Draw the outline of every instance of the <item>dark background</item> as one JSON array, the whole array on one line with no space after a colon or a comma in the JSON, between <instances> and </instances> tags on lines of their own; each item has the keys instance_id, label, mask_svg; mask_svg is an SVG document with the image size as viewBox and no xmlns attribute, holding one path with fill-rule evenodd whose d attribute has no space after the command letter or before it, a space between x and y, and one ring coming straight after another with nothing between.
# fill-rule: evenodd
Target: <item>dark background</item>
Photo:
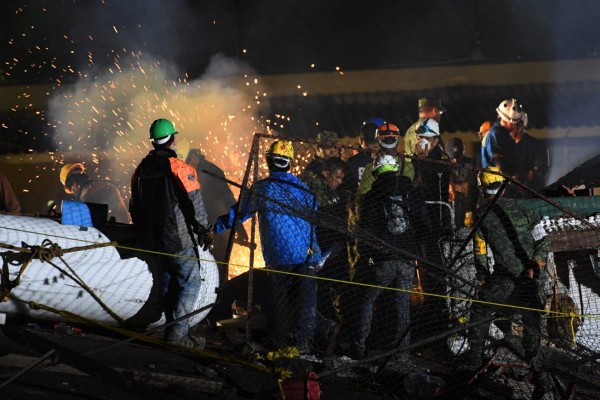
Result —
<instances>
[{"instance_id":1,"label":"dark background","mask_svg":"<svg viewBox=\"0 0 600 400\"><path fill-rule=\"evenodd\" d=\"M600 29L597 19L600 14L600 3L594 0L561 1L557 0L432 0L424 1L260 0L206 0L202 1L180 0L163 1L155 0L69 0L35 1L1 1L0 11L4 17L0 42L3 61L0 77L3 83L19 83L77 78L77 71L90 64L90 53L96 67L113 65L115 58L129 51L142 51L172 61L192 78L202 74L211 56L218 52L246 61L261 74L318 71L333 71L337 66L345 70L508 62L532 60L552 60L597 57L600 49Z\"/></svg>"},{"instance_id":2,"label":"dark background","mask_svg":"<svg viewBox=\"0 0 600 400\"><path fill-rule=\"evenodd\" d=\"M318 71L343 71L432 66L493 64L597 58L600 48L600 2L593 0L562 1L558 0L430 0L426 1L260 0L247 1L237 0L127 0L21 0L0 2L4 22L0 34L0 85L64 84L103 73L131 54L149 56L174 66L178 75L191 80L203 75L211 57L220 53L246 64L259 74L304 73ZM376 115L393 119L404 130L414 118L416 100L425 95L440 96L451 112L445 117L442 129L447 132L476 130L484 119L493 118L495 107L503 97L518 97L529 112L530 128L600 126L600 118L595 111L600 101L598 82L584 81L572 85L550 82L535 86L472 87L466 86L441 87L431 91L360 93L344 96L292 96L273 98L270 113L265 119L281 114L292 117L288 127L295 137L316 135L315 124L353 136L362 119ZM1 152L52 151L49 122L37 117L43 110L34 104L28 109L2 109Z\"/></svg>"}]
</instances>

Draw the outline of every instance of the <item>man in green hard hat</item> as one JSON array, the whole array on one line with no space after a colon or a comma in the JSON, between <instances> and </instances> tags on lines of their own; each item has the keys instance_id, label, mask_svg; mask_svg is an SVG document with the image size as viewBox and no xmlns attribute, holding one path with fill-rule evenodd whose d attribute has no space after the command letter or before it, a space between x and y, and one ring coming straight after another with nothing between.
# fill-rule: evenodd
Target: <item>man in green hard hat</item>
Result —
<instances>
[{"instance_id":1,"label":"man in green hard hat","mask_svg":"<svg viewBox=\"0 0 600 400\"><path fill-rule=\"evenodd\" d=\"M134 224L138 225L142 233L145 247L160 254L155 256L161 272L164 313L168 323L193 312L202 280L199 265L200 254L199 243L206 252L211 247L214 232L210 229L197 175L195 168L178 158L175 149L175 136L178 132L171 121L162 118L154 121L149 128L149 137L152 141L153 148L137 167L132 178L130 211ZM165 328L165 341L195 348L204 348L204 338L191 338L188 333L190 320L186 319Z\"/></svg>"}]
</instances>

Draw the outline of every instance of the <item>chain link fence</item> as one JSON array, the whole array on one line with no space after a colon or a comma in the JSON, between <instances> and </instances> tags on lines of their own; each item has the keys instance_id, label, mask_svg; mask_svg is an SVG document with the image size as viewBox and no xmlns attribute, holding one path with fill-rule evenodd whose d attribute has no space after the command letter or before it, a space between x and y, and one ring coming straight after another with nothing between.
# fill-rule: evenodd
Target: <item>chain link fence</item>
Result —
<instances>
[{"instance_id":1,"label":"chain link fence","mask_svg":"<svg viewBox=\"0 0 600 400\"><path fill-rule=\"evenodd\" d=\"M375 174L369 188L342 177L351 175L346 162L360 151L354 147L337 145L327 155L341 160L319 161L315 172L315 154L323 155L314 140L284 138L292 143L294 154L290 172L300 180L269 172L265 154L277 137L256 133L241 190L241 206L235 218L250 218L250 246L243 247L248 257L238 263L249 266L246 309L258 312L252 303L257 291L272 304L261 304L261 313L269 314L269 328L264 337L248 329L248 339L262 339L275 349L294 344L313 357L312 366L322 382L341 381L392 396L424 388L422 370L441 379L440 391L451 398L501 396L526 398L546 392L562 398L569 393L598 393L598 375L600 284L600 203L597 197L546 198L511 178L503 175L498 193L483 198L478 191L478 172L472 165L397 155L393 170ZM363 183L375 158L365 152ZM241 248L231 235L228 254L240 254ZM268 274L267 286L257 286L256 274Z\"/></svg>"}]
</instances>

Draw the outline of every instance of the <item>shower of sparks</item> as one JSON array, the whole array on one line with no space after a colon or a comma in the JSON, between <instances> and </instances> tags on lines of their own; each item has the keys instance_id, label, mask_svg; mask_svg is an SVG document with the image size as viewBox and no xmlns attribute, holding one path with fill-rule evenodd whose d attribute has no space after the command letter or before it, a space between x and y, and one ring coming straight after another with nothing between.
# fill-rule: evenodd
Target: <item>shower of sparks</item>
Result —
<instances>
[{"instance_id":1,"label":"shower of sparks","mask_svg":"<svg viewBox=\"0 0 600 400\"><path fill-rule=\"evenodd\" d=\"M280 114L272 120L264 120L261 111L269 97L259 79L242 72L238 76L218 77L207 76L192 82L184 72L182 77L172 77L168 67L145 56L141 49L114 48L107 54L97 54L83 46L94 43L93 34L86 34L79 39L63 34L64 54L83 55L83 66L70 65L55 57L36 57L46 60L37 64L27 62L27 56L5 59L0 72L0 78L10 78L16 70L29 76L42 77L46 71L54 71L45 94L49 101L48 112L39 110L46 106L34 104L31 93L23 92L18 95L10 109L14 112L32 110L46 128L41 132L23 132L21 134L52 138L56 148L48 154L53 161L56 177L62 165L68 162L84 162L89 175L94 179L109 178L119 186L127 201L130 195L129 180L136 166L151 148L148 136L148 127L155 118L168 118L174 122L179 132L177 137L178 147L199 148L205 157L223 170L227 179L241 182L244 175L253 132L275 133L269 125L276 129L283 128L290 118ZM22 34L7 39L9 46L19 46L20 38L39 37L40 42L25 49L28 54L38 53L43 55L47 53L46 38L36 33L36 25L22 27ZM247 266L249 261L248 249L235 245L230 263ZM264 266L259 246L255 254L255 266ZM121 35L125 28L112 25L111 35ZM231 266L232 276L244 272L248 268ZM103 67L95 61L111 56L112 62ZM28 181L33 185L41 176L37 175ZM261 175L265 175L266 165L261 165ZM24 157L33 150L23 149ZM239 190L231 188L237 199ZM16 8L15 15L24 11L20 8ZM9 129L4 121L0 127Z\"/></svg>"}]
</instances>

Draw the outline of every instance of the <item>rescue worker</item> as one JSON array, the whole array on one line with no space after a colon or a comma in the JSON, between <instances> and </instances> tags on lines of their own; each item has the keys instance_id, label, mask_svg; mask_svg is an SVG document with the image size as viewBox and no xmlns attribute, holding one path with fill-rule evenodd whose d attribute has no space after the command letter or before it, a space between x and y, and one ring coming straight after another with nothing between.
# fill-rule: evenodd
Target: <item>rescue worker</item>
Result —
<instances>
[{"instance_id":1,"label":"rescue worker","mask_svg":"<svg viewBox=\"0 0 600 400\"><path fill-rule=\"evenodd\" d=\"M311 176L311 178L306 183L316 197L320 209L340 203L339 195L336 191L344 178L346 171L346 163L338 157L332 157L325 161L324 168L320 174Z\"/></svg>"},{"instance_id":2,"label":"rescue worker","mask_svg":"<svg viewBox=\"0 0 600 400\"><path fill-rule=\"evenodd\" d=\"M484 121L481 125L477 134L480 142L480 147L476 151L474 158L474 166L479 169L483 168L482 167L482 148L485 147L487 134L493 125L493 121Z\"/></svg>"},{"instance_id":3,"label":"rescue worker","mask_svg":"<svg viewBox=\"0 0 600 400\"><path fill-rule=\"evenodd\" d=\"M359 359L365 356L367 338L370 332L375 302L382 291L381 286L403 289L392 293L394 312L398 322L392 344L398 347L406 347L410 342L410 291L415 272L413 261L415 252L415 242L412 215L412 184L410 179L401 173L402 167L393 155L380 155L374 162L372 167L375 180L370 191L366 194L361 204L359 225L360 233L366 235L366 240L378 244L379 239L384 245L380 248L366 243L360 247L361 260L357 266L357 281L371 285L361 289L361 300L357 306L357 325L354 333L349 357ZM396 355L397 360L406 365L409 363L408 352L404 351Z\"/></svg>"},{"instance_id":4,"label":"rescue worker","mask_svg":"<svg viewBox=\"0 0 600 400\"><path fill-rule=\"evenodd\" d=\"M315 213L318 207L316 198L304 182L289 172L294 155L293 145L290 141L276 140L269 148L266 154L269 176L254 183L250 189L244 192L240 206L234 204L228 213L219 217L215 225L215 232L220 233L232 228L235 214L238 209L238 222L241 223L250 218L254 213L258 213L262 251L266 266L270 271L271 290L273 302L273 314L270 319L273 346L279 348L293 344L303 353L310 353L309 342L314 334L316 321L317 285L316 279L312 278L316 272L316 266L321 260L321 251L316 238ZM287 337L291 333L293 338Z\"/></svg>"},{"instance_id":5,"label":"rescue worker","mask_svg":"<svg viewBox=\"0 0 600 400\"><path fill-rule=\"evenodd\" d=\"M456 136L447 141L446 147L448 156L450 157L450 161L454 166L451 170L450 178L449 197L449 202L453 203L455 212L455 226L464 226L465 215L467 211L474 211L478 198L478 192L476 188L476 176L473 165L473 159L464 154L464 144L462 140Z\"/></svg>"},{"instance_id":6,"label":"rescue worker","mask_svg":"<svg viewBox=\"0 0 600 400\"><path fill-rule=\"evenodd\" d=\"M406 176L412 181L414 177L414 172L413 165L400 155L397 149L400 136L399 130L397 126L387 122L378 127L375 136L380 148L378 156L383 155L390 155L395 158L396 162L400 165L400 175ZM373 163L371 163L366 166L360 181L356 199L360 202L360 197L365 195L371 188L371 186L375 179L373 175Z\"/></svg>"},{"instance_id":7,"label":"rescue worker","mask_svg":"<svg viewBox=\"0 0 600 400\"><path fill-rule=\"evenodd\" d=\"M521 123L516 130L511 130L510 135L515 143L515 155L520 161L516 172L516 176L519 181L532 189L539 191L546 187L546 177L550 167L549 154L547 148L543 142L533 137L526 133L526 129L528 124L528 115L524 111ZM531 192L521 189L522 197L534 197Z\"/></svg>"},{"instance_id":8,"label":"rescue worker","mask_svg":"<svg viewBox=\"0 0 600 400\"><path fill-rule=\"evenodd\" d=\"M376 129L376 138L380 147L380 152L377 157L376 160L383 156L391 156L399 166L398 175L407 177L411 182L416 174L412 163L401 155L397 150L400 136L399 130L396 125L387 122ZM374 163L370 163L366 167L359 185L355 206L357 219L364 221L366 220L359 215L364 208L362 204L364 196L371 190L375 177L373 173ZM343 312L344 316L350 314L343 309L349 309L349 305L342 305ZM356 292L358 288L350 287L349 292ZM360 247L358 250L358 259L362 258ZM352 320L353 316L345 317L346 320ZM344 327L343 333L346 334L347 327ZM345 325L353 325L352 321ZM350 299L352 294L346 296Z\"/></svg>"},{"instance_id":9,"label":"rescue worker","mask_svg":"<svg viewBox=\"0 0 600 400\"><path fill-rule=\"evenodd\" d=\"M16 213L20 213L21 207L17 197L12 188L8 180L5 175L0 173L0 211L5 212Z\"/></svg>"},{"instance_id":10,"label":"rescue worker","mask_svg":"<svg viewBox=\"0 0 600 400\"><path fill-rule=\"evenodd\" d=\"M409 127L404 135L404 151L407 156L411 156L415 153L415 149L418 139L416 130L423 125L423 120L427 118L433 119L439 123L442 115L446 110L441 106L441 99L425 97L418 100L418 105L419 119L414 124Z\"/></svg>"},{"instance_id":11,"label":"rescue worker","mask_svg":"<svg viewBox=\"0 0 600 400\"><path fill-rule=\"evenodd\" d=\"M372 168L372 163L379 153L380 149L380 145L376 136L378 127L385 124L385 119L378 117L373 117L365 120L361 126L360 130L359 141L360 149L358 153L349 158L347 173L339 191L344 198L346 205L348 217L347 219L349 231L354 231L357 223L357 213L356 202L357 194L364 172L368 168ZM339 338L340 346L345 346L347 351L350 342L349 335L352 330L353 311L351 305L345 305L352 299L357 288L352 285L341 285L338 292L340 293L339 308L339 316L342 321ZM359 257L357 241L351 237L347 242L347 258L348 278L352 279L355 264Z\"/></svg>"},{"instance_id":12,"label":"rescue worker","mask_svg":"<svg viewBox=\"0 0 600 400\"><path fill-rule=\"evenodd\" d=\"M380 149L379 144L376 138L376 134L377 128L385 123L385 119L378 117L373 117L364 121L360 129L359 142L360 149L357 154L350 157L347 162L348 166L344 181L341 186L341 190L348 193L349 197L349 202L353 202L360 181L367 165L372 164Z\"/></svg>"},{"instance_id":13,"label":"rescue worker","mask_svg":"<svg viewBox=\"0 0 600 400\"><path fill-rule=\"evenodd\" d=\"M524 114L522 105L518 103L515 98L503 100L496 109L497 115L497 119L490 129L484 140L484 144L481 150L482 162L482 167L494 166L499 168L502 172L509 176L513 176L519 168L518 161L515 151L515 144L511 136L516 131L520 129L524 126L523 116Z\"/></svg>"},{"instance_id":14,"label":"rescue worker","mask_svg":"<svg viewBox=\"0 0 600 400\"><path fill-rule=\"evenodd\" d=\"M439 244L441 239L451 232L451 225L450 214L446 205L449 200L449 189L451 169L449 165L440 162L449 162L449 158L442 148L440 140L440 131L438 121L432 118L425 118L417 128L416 133L419 137L412 160L415 173L414 184L418 205L419 218L417 218L420 251L423 258L428 262L419 264L419 275L423 289L427 293L431 293L438 296L425 296L420 314L428 317L416 320L414 324L414 333L420 335L431 335L441 332L447 328L445 321L447 317L445 310L447 305L442 299L446 289L444 282L445 273L437 267L443 265L443 256Z\"/></svg>"},{"instance_id":15,"label":"rescue worker","mask_svg":"<svg viewBox=\"0 0 600 400\"><path fill-rule=\"evenodd\" d=\"M71 164L65 164L60 171L60 180L64 187L65 193L73 196L75 200L83 202L102 204L108 205L108 216L115 218L116 222L125 223L130 223L131 221L124 199L118 186L108 179L100 180L92 180L86 172L85 166L81 163L75 163Z\"/></svg>"},{"instance_id":16,"label":"rescue worker","mask_svg":"<svg viewBox=\"0 0 600 400\"><path fill-rule=\"evenodd\" d=\"M493 272L489 273L486 254L482 251L476 252L477 278L479 282L479 299L484 302L474 302L471 309L471 319L473 323L488 319L488 321L469 329L469 340L472 346L465 358L464 368L475 369L481 365L485 341L490 327L489 319L493 312L506 312L511 310L492 304L507 304L523 307L520 311L523 323L523 337L524 359L527 363L534 361L540 345L541 327L541 313L544 308L542 297L540 274L544 271L551 243L543 230L534 229L540 220L530 210L517 204L513 199L502 197L505 185L505 178L497 167L487 167L478 174L478 184L485 203L480 211L480 238L486 241L493 253L495 262ZM483 251L485 246L480 246Z\"/></svg>"},{"instance_id":17,"label":"rescue worker","mask_svg":"<svg viewBox=\"0 0 600 400\"><path fill-rule=\"evenodd\" d=\"M493 121L484 121L481 125L479 129L478 134L479 139L482 143L483 145L483 142L487 136L487 135L489 131L493 125Z\"/></svg>"},{"instance_id":18,"label":"rescue worker","mask_svg":"<svg viewBox=\"0 0 600 400\"><path fill-rule=\"evenodd\" d=\"M441 145L439 124L435 119L425 118L420 126L416 130L419 140L415 148L415 156L412 161L415 172L415 186L418 190L422 201L448 202L449 194L450 168L440 163L435 163L435 161L449 161L449 157L444 151ZM445 226L439 213L430 212L428 217L424 219L426 226L429 231L436 230ZM431 208L439 209L441 205L436 205L432 207L424 206L423 211L428 207Z\"/></svg>"},{"instance_id":19,"label":"rescue worker","mask_svg":"<svg viewBox=\"0 0 600 400\"><path fill-rule=\"evenodd\" d=\"M327 160L322 174L311 179L306 182L308 187L316 197L319 209L318 214L319 224L317 228L317 237L319 246L322 252L327 255L327 259L323 261L323 266L318 272L318 276L338 280L349 280L349 272L345 247L347 236L340 232L340 227L345 226L348 217L346 205L340 198L338 189L344 178L347 167L345 162L336 156ZM312 344L321 344L322 350L333 346L332 337L338 327L337 321L341 318L339 311L340 296L343 289L340 284L325 280L321 280L318 285L317 318L317 325L315 339Z\"/></svg>"},{"instance_id":20,"label":"rescue worker","mask_svg":"<svg viewBox=\"0 0 600 400\"><path fill-rule=\"evenodd\" d=\"M185 160L190 165L195 168L199 178L200 189L209 221L214 221L221 215L227 212L229 208L236 200L227 182L224 171L215 164L207 160L205 155L198 149L190 149ZM215 238L211 252L217 261L221 272L221 281L227 280L226 271L226 254L228 239L227 235L222 235ZM240 243L248 244L248 236L243 226L240 225L237 230L236 242Z\"/></svg>"},{"instance_id":21,"label":"rescue worker","mask_svg":"<svg viewBox=\"0 0 600 400\"><path fill-rule=\"evenodd\" d=\"M337 148L338 134L333 131L324 131L318 133L315 148L315 154L314 158L305 168L300 177L305 182L312 178L312 176L321 174L328 159L332 157L340 157L339 149Z\"/></svg>"},{"instance_id":22,"label":"rescue worker","mask_svg":"<svg viewBox=\"0 0 600 400\"><path fill-rule=\"evenodd\" d=\"M465 323L469 321L469 313L471 305L471 300L475 292L476 282L476 270L474 258L474 254L475 250L474 245L478 245L482 242L477 235L471 240L466 240L470 238L474 222L473 215L474 211L467 211L462 226L457 229L453 240L444 243L444 255L446 260L455 260L453 265L451 265L452 273L446 276L448 298L447 302L449 310L450 320L451 325ZM462 345L456 350L466 352L466 347L461 343L465 338L461 335L454 335L448 338L448 342L452 347L455 341ZM461 251L460 256L457 251Z\"/></svg>"},{"instance_id":23,"label":"rescue worker","mask_svg":"<svg viewBox=\"0 0 600 400\"><path fill-rule=\"evenodd\" d=\"M175 135L179 133L171 121L162 118L153 121L149 129L149 136L152 141L153 149L140 163L132 176L130 210L134 224L138 226L143 236L145 248L165 254L156 255L155 259L161 274L164 311L167 322L171 322L194 311L195 303L202 280L200 273L198 244L202 245L205 252L212 245L213 233L209 226L198 179L195 169L177 157ZM205 344L204 338L190 337L189 332L189 318L166 327L164 335L166 341L188 347L203 348Z\"/></svg>"}]
</instances>

